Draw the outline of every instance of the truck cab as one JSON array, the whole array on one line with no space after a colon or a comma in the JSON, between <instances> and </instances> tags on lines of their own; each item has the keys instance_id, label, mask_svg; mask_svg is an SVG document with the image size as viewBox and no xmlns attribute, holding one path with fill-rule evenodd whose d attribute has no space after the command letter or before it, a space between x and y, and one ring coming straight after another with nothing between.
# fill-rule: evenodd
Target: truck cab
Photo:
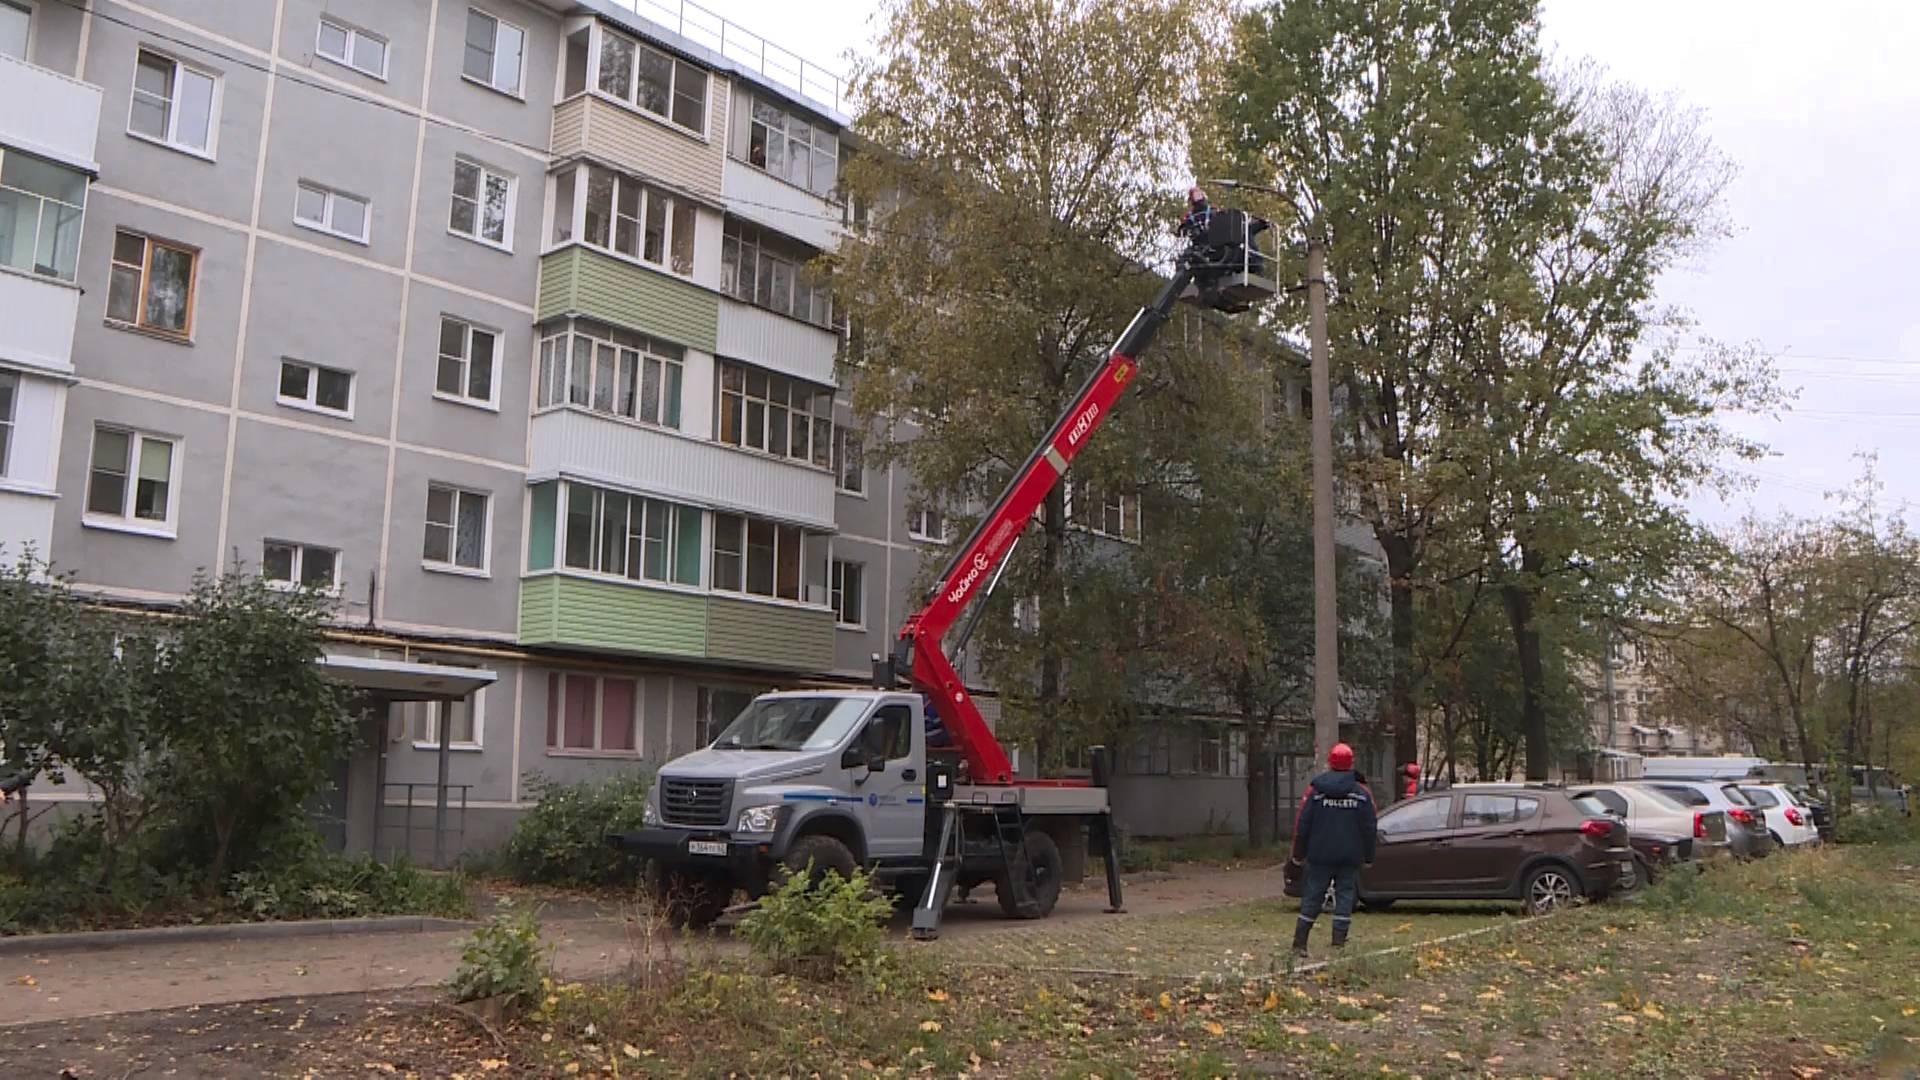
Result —
<instances>
[{"instance_id":1,"label":"truck cab","mask_svg":"<svg viewBox=\"0 0 1920 1080\"><path fill-rule=\"evenodd\" d=\"M707 746L662 765L646 808L643 829L613 839L652 862L656 889L674 922L702 926L718 916L737 887L756 897L765 892L780 870L848 873L861 866L888 880L925 869L927 754L923 699L916 693L898 690L783 691L759 696Z\"/></svg>"}]
</instances>

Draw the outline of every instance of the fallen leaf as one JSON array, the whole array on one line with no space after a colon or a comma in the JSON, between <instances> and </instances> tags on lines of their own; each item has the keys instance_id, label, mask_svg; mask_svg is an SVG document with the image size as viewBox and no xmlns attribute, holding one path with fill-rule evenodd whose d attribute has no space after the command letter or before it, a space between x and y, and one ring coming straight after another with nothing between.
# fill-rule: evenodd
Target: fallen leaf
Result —
<instances>
[{"instance_id":1,"label":"fallen leaf","mask_svg":"<svg viewBox=\"0 0 1920 1080\"><path fill-rule=\"evenodd\" d=\"M564 1074L571 1075L579 1074L580 1069L580 1064L577 1062L568 1062L563 1070Z\"/></svg>"},{"instance_id":2,"label":"fallen leaf","mask_svg":"<svg viewBox=\"0 0 1920 1080\"><path fill-rule=\"evenodd\" d=\"M1263 1011L1272 1011L1278 1007L1279 999L1277 992L1270 990L1261 1005ZM1912 1009L1906 1011L1908 1016L1912 1014Z\"/></svg>"},{"instance_id":3,"label":"fallen leaf","mask_svg":"<svg viewBox=\"0 0 1920 1080\"><path fill-rule=\"evenodd\" d=\"M943 989L934 989L927 992L927 999L934 1002L945 1002L949 1000L949 993Z\"/></svg>"},{"instance_id":4,"label":"fallen leaf","mask_svg":"<svg viewBox=\"0 0 1920 1080\"><path fill-rule=\"evenodd\" d=\"M483 1059L478 1063L483 1071L496 1071L505 1067L510 1063L503 1059Z\"/></svg>"},{"instance_id":5,"label":"fallen leaf","mask_svg":"<svg viewBox=\"0 0 1920 1080\"><path fill-rule=\"evenodd\" d=\"M1288 1024L1283 1026L1283 1031L1289 1035L1298 1036L1305 1036L1311 1033L1306 1027L1295 1024Z\"/></svg>"},{"instance_id":6,"label":"fallen leaf","mask_svg":"<svg viewBox=\"0 0 1920 1080\"><path fill-rule=\"evenodd\" d=\"M1208 1033L1217 1037L1225 1034L1225 1027L1219 1022L1210 1020L1204 1023L1203 1027Z\"/></svg>"},{"instance_id":7,"label":"fallen leaf","mask_svg":"<svg viewBox=\"0 0 1920 1080\"><path fill-rule=\"evenodd\" d=\"M1833 1058L1845 1058L1847 1053L1839 1048L1830 1044L1821 1044L1821 1050Z\"/></svg>"},{"instance_id":8,"label":"fallen leaf","mask_svg":"<svg viewBox=\"0 0 1920 1080\"><path fill-rule=\"evenodd\" d=\"M1360 999L1347 995L1336 995L1336 1002L1341 1005L1350 1007L1359 1008L1365 1007L1365 1003Z\"/></svg>"},{"instance_id":9,"label":"fallen leaf","mask_svg":"<svg viewBox=\"0 0 1920 1080\"><path fill-rule=\"evenodd\" d=\"M13 980L15 984L31 988L37 986L37 979L33 976L29 974L20 976Z\"/></svg>"},{"instance_id":10,"label":"fallen leaf","mask_svg":"<svg viewBox=\"0 0 1920 1080\"><path fill-rule=\"evenodd\" d=\"M1398 933L1407 933L1412 931L1414 925L1410 922L1399 924L1395 927L1393 932Z\"/></svg>"},{"instance_id":11,"label":"fallen leaf","mask_svg":"<svg viewBox=\"0 0 1920 1080\"><path fill-rule=\"evenodd\" d=\"M1422 1003L1419 1007L1419 1012L1427 1014L1440 1014L1444 1011L1440 1007L1430 1004Z\"/></svg>"},{"instance_id":12,"label":"fallen leaf","mask_svg":"<svg viewBox=\"0 0 1920 1080\"><path fill-rule=\"evenodd\" d=\"M1649 1003L1642 1008L1641 1013L1650 1018L1657 1020L1664 1019L1664 1014L1655 1004Z\"/></svg>"},{"instance_id":13,"label":"fallen leaf","mask_svg":"<svg viewBox=\"0 0 1920 1080\"><path fill-rule=\"evenodd\" d=\"M1448 1050L1444 1055L1447 1060L1459 1062L1463 1060L1463 1055L1457 1051Z\"/></svg>"},{"instance_id":14,"label":"fallen leaf","mask_svg":"<svg viewBox=\"0 0 1920 1080\"><path fill-rule=\"evenodd\" d=\"M1916 1013L1916 1007L1908 1006L1901 1009L1903 1017L1913 1017Z\"/></svg>"},{"instance_id":15,"label":"fallen leaf","mask_svg":"<svg viewBox=\"0 0 1920 1080\"><path fill-rule=\"evenodd\" d=\"M936 1020L930 1019L922 1022L919 1026L921 1031L930 1033L942 1031L942 1024Z\"/></svg>"},{"instance_id":16,"label":"fallen leaf","mask_svg":"<svg viewBox=\"0 0 1920 1080\"><path fill-rule=\"evenodd\" d=\"M1173 1007L1173 1002L1170 993L1164 991L1159 994L1158 1001L1161 1008L1165 1009L1169 1009Z\"/></svg>"},{"instance_id":17,"label":"fallen leaf","mask_svg":"<svg viewBox=\"0 0 1920 1080\"><path fill-rule=\"evenodd\" d=\"M633 1059L637 1059L641 1057L640 1051L634 1046L630 1044L623 1044L622 1051L626 1057Z\"/></svg>"}]
</instances>

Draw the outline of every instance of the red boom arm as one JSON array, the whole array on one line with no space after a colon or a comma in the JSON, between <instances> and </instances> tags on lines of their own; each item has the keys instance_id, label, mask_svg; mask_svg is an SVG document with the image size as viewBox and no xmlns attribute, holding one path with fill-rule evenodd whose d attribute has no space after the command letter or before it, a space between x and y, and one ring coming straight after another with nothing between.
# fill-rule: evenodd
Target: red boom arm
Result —
<instances>
[{"instance_id":1,"label":"red boom arm","mask_svg":"<svg viewBox=\"0 0 1920 1080\"><path fill-rule=\"evenodd\" d=\"M964 760L972 783L1011 784L1012 766L941 647L944 636L1004 560L1031 517L1106 416L1137 371L1137 362L1193 276L1183 265L1151 306L1142 309L1116 344L1103 366L1091 375L1040 446L1036 448L949 563L924 607L908 616L898 634L904 651L910 650L912 683L936 705L938 715Z\"/></svg>"}]
</instances>

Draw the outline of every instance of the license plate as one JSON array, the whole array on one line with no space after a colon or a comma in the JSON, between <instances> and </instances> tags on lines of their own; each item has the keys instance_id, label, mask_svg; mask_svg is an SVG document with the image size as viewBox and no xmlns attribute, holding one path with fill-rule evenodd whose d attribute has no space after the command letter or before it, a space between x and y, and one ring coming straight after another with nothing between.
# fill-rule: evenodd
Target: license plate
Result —
<instances>
[{"instance_id":1,"label":"license plate","mask_svg":"<svg viewBox=\"0 0 1920 1080\"><path fill-rule=\"evenodd\" d=\"M728 852L728 844L723 841L695 840L688 840L688 852L694 855L725 856Z\"/></svg>"}]
</instances>

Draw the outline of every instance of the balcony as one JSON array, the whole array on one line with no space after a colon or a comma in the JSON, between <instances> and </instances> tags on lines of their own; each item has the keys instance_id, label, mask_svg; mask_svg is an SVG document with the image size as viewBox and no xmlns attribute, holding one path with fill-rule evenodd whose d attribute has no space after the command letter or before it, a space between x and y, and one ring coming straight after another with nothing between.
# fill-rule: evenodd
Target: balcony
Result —
<instances>
[{"instance_id":1,"label":"balcony","mask_svg":"<svg viewBox=\"0 0 1920 1080\"><path fill-rule=\"evenodd\" d=\"M845 230L839 221L840 207L801 187L775 178L759 168L731 156L726 159L722 190L734 213L821 250L831 250L837 247Z\"/></svg>"},{"instance_id":2,"label":"balcony","mask_svg":"<svg viewBox=\"0 0 1920 1080\"><path fill-rule=\"evenodd\" d=\"M834 332L797 319L728 298L722 298L717 340L717 353L824 386L835 386L835 362L839 337Z\"/></svg>"},{"instance_id":3,"label":"balcony","mask_svg":"<svg viewBox=\"0 0 1920 1080\"><path fill-rule=\"evenodd\" d=\"M580 315L608 322L706 352L715 351L719 301L716 294L660 272L651 271L574 244L543 256L537 306L538 321L569 315Z\"/></svg>"},{"instance_id":4,"label":"balcony","mask_svg":"<svg viewBox=\"0 0 1920 1080\"><path fill-rule=\"evenodd\" d=\"M102 95L100 89L11 57L0 55L0 143L92 173L98 172L94 157Z\"/></svg>"},{"instance_id":5,"label":"balcony","mask_svg":"<svg viewBox=\"0 0 1920 1080\"><path fill-rule=\"evenodd\" d=\"M805 673L830 671L834 661L834 614L830 610L591 579L562 573L543 573L521 581L520 642L527 646L549 645L628 654L704 660Z\"/></svg>"},{"instance_id":6,"label":"balcony","mask_svg":"<svg viewBox=\"0 0 1920 1080\"><path fill-rule=\"evenodd\" d=\"M607 417L571 407L540 413L531 422L530 474L539 477L560 475L646 493L690 505L739 512L829 531L834 528L834 483L830 472L784 460L746 452L689 435Z\"/></svg>"}]
</instances>

